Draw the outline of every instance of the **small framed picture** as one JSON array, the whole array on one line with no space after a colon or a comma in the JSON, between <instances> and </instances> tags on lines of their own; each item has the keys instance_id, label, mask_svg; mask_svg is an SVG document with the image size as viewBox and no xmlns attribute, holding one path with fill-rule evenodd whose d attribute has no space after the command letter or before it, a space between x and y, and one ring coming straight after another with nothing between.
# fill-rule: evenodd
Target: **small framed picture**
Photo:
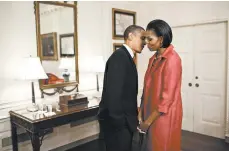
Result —
<instances>
[{"instance_id":1,"label":"small framed picture","mask_svg":"<svg viewBox=\"0 0 229 151\"><path fill-rule=\"evenodd\" d=\"M42 34L41 37L41 53L40 51L41 56L41 60L53 60L57 61L58 59L57 42L57 33L55 32L51 32L53 33Z\"/></svg>"},{"instance_id":2,"label":"small framed picture","mask_svg":"<svg viewBox=\"0 0 229 151\"><path fill-rule=\"evenodd\" d=\"M117 9L113 8L112 11L112 27L113 39L123 39L124 37L124 32L127 27L131 25L135 25L136 23L136 12L131 11L127 10Z\"/></svg>"},{"instance_id":3,"label":"small framed picture","mask_svg":"<svg viewBox=\"0 0 229 151\"><path fill-rule=\"evenodd\" d=\"M121 43L113 43L113 51L117 50L118 49L124 45Z\"/></svg>"},{"instance_id":4,"label":"small framed picture","mask_svg":"<svg viewBox=\"0 0 229 151\"><path fill-rule=\"evenodd\" d=\"M60 56L63 57L74 57L75 55L75 46L74 33L69 33L71 34L62 34L58 37L60 37Z\"/></svg>"}]
</instances>

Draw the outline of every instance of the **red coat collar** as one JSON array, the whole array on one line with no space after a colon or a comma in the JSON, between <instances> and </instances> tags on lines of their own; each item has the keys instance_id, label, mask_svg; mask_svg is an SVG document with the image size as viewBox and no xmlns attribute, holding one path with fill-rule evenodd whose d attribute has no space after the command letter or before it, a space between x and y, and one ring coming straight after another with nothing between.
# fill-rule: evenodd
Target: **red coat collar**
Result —
<instances>
[{"instance_id":1,"label":"red coat collar","mask_svg":"<svg viewBox=\"0 0 229 151\"><path fill-rule=\"evenodd\" d=\"M172 44L171 43L169 47L167 47L167 48L163 53L161 56L161 57L166 58L168 58L173 52L174 48Z\"/></svg>"},{"instance_id":2,"label":"red coat collar","mask_svg":"<svg viewBox=\"0 0 229 151\"><path fill-rule=\"evenodd\" d=\"M166 48L166 49L160 57L165 58L165 59L169 57L171 55L172 55L174 48L172 44L170 44L170 46ZM153 61L156 57L157 53L155 53L151 58Z\"/></svg>"}]
</instances>

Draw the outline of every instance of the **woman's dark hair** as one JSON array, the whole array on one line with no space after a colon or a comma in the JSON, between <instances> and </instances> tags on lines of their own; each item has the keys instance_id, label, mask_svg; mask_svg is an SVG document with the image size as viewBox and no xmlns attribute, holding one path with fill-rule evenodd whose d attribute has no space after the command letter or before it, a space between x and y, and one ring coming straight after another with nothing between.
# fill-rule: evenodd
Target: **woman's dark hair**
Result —
<instances>
[{"instance_id":1,"label":"woman's dark hair","mask_svg":"<svg viewBox=\"0 0 229 151\"><path fill-rule=\"evenodd\" d=\"M150 30L154 32L155 32L158 37L162 36L163 37L163 41L162 46L164 48L166 48L171 44L172 40L173 37L171 28L166 22L162 20L157 19L152 21L147 25L147 26L146 30Z\"/></svg>"}]
</instances>

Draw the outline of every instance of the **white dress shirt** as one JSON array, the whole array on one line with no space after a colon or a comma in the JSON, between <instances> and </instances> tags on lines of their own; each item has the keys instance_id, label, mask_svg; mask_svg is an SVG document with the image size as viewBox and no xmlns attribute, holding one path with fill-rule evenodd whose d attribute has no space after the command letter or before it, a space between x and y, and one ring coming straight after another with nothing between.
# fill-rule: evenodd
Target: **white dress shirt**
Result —
<instances>
[{"instance_id":1,"label":"white dress shirt","mask_svg":"<svg viewBox=\"0 0 229 151\"><path fill-rule=\"evenodd\" d=\"M133 51L128 45L124 44L123 45L128 51L132 58L134 57L134 55Z\"/></svg>"}]
</instances>

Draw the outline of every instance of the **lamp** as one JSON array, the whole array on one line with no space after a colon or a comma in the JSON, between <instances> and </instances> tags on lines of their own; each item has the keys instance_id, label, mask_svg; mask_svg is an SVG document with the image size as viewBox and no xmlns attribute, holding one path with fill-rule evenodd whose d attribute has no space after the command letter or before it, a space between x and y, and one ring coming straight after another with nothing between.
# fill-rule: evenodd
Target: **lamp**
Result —
<instances>
[{"instance_id":1,"label":"lamp","mask_svg":"<svg viewBox=\"0 0 229 151\"><path fill-rule=\"evenodd\" d=\"M64 77L64 81L67 82L69 82L70 73L71 72L67 71L73 67L73 59L71 58L62 58L60 62L60 66L59 67L60 69L64 69L64 73L63 71L62 76Z\"/></svg>"},{"instance_id":2,"label":"lamp","mask_svg":"<svg viewBox=\"0 0 229 151\"><path fill-rule=\"evenodd\" d=\"M42 66L39 58L37 57L29 57L27 58L26 59L25 57L22 71L23 77L21 77L25 80L27 80L31 81L32 93L32 106L27 107L27 110L31 112L34 112L38 110L38 108L35 102L35 98L34 85L34 81L38 80L39 79L46 79L48 78Z\"/></svg>"},{"instance_id":3,"label":"lamp","mask_svg":"<svg viewBox=\"0 0 229 151\"><path fill-rule=\"evenodd\" d=\"M105 68L105 63L104 65L103 57L101 56L79 56L79 69L80 73L88 73L92 74L90 73L96 74L96 87L97 91L94 95L93 93L93 97L98 98L102 97L101 96L101 94L99 92L99 82L98 75L99 73L103 73Z\"/></svg>"},{"instance_id":4,"label":"lamp","mask_svg":"<svg viewBox=\"0 0 229 151\"><path fill-rule=\"evenodd\" d=\"M99 73L103 73L105 69L104 60L103 62L103 57L101 56L94 56L91 61L92 62L91 66L92 64L91 72L96 73L97 90L99 93L99 84L98 75Z\"/></svg>"}]
</instances>

